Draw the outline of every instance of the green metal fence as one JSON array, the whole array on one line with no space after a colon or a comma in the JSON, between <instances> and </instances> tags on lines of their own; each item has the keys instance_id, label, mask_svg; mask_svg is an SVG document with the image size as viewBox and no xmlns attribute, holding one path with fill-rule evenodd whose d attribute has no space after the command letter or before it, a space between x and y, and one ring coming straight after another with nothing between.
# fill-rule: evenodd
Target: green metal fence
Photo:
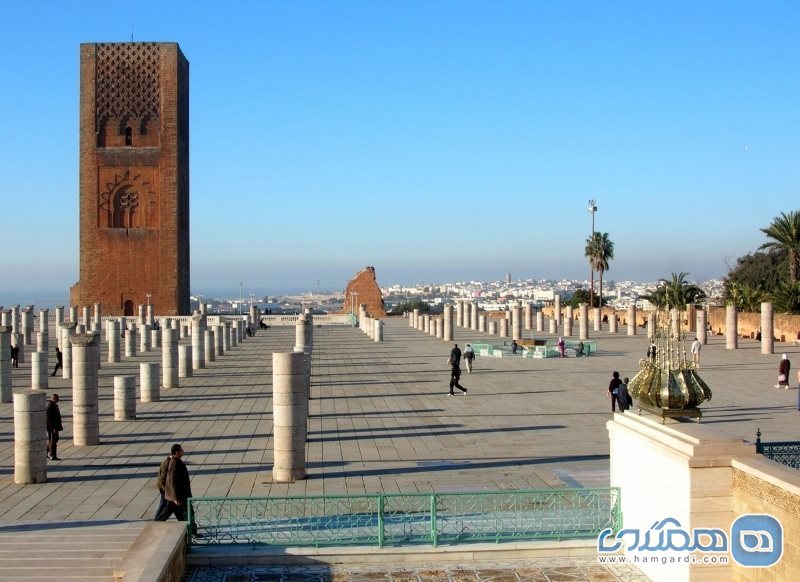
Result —
<instances>
[{"instance_id":1,"label":"green metal fence","mask_svg":"<svg viewBox=\"0 0 800 582\"><path fill-rule=\"evenodd\" d=\"M618 532L621 526L620 493L618 488L586 488L582 489L547 489L466 493L386 494L339 496L193 498L189 500L189 523L195 525L187 528L190 546L241 544L282 546L393 545L455 543L544 539L594 538L606 527Z\"/></svg>"}]
</instances>

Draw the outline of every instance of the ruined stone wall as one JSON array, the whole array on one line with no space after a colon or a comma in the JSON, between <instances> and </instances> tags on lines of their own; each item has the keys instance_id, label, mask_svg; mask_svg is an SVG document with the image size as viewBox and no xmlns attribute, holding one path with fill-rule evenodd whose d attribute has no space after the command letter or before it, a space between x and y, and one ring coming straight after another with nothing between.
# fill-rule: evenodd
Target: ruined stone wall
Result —
<instances>
[{"instance_id":1,"label":"ruined stone wall","mask_svg":"<svg viewBox=\"0 0 800 582\"><path fill-rule=\"evenodd\" d=\"M344 293L344 302L341 313L349 313L351 310L351 296L355 306L354 311L358 314L358 304L365 304L369 315L374 318L385 318L386 314L383 297L379 286L376 279L375 270L373 266L368 266L361 271L348 283ZM350 294L357 293L357 297Z\"/></svg>"}]
</instances>

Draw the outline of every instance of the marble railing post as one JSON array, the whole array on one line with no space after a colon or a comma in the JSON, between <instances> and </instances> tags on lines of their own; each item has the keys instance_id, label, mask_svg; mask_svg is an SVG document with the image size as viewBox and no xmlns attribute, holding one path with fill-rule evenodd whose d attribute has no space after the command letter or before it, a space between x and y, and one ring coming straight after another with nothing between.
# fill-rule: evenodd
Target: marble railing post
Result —
<instances>
[{"instance_id":1,"label":"marble railing post","mask_svg":"<svg viewBox=\"0 0 800 582\"><path fill-rule=\"evenodd\" d=\"M135 376L129 375L123 376L114 376L114 417L115 421L127 421L136 419L136 380Z\"/></svg>"},{"instance_id":2,"label":"marble railing post","mask_svg":"<svg viewBox=\"0 0 800 582\"><path fill-rule=\"evenodd\" d=\"M738 314L734 305L726 305L726 349L738 349Z\"/></svg>"},{"instance_id":3,"label":"marble railing post","mask_svg":"<svg viewBox=\"0 0 800 582\"><path fill-rule=\"evenodd\" d=\"M774 325L773 304L770 302L761 302L761 354L774 354Z\"/></svg>"},{"instance_id":4,"label":"marble railing post","mask_svg":"<svg viewBox=\"0 0 800 582\"><path fill-rule=\"evenodd\" d=\"M136 356L136 329L131 326L125 331L125 357L128 358Z\"/></svg>"},{"instance_id":5,"label":"marble railing post","mask_svg":"<svg viewBox=\"0 0 800 582\"><path fill-rule=\"evenodd\" d=\"M36 390L41 389L46 391L49 387L48 379L49 377L47 353L35 351L31 353L31 389Z\"/></svg>"},{"instance_id":6,"label":"marble railing post","mask_svg":"<svg viewBox=\"0 0 800 582\"><path fill-rule=\"evenodd\" d=\"M46 409L47 396L45 392L35 391L19 391L13 394L14 444L14 484L26 484L43 483L47 481L47 454Z\"/></svg>"},{"instance_id":7,"label":"marble railing post","mask_svg":"<svg viewBox=\"0 0 800 582\"><path fill-rule=\"evenodd\" d=\"M210 328L207 328L204 333L204 343L205 359L206 363L214 362L216 358L215 359L216 345L214 335L214 330Z\"/></svg>"},{"instance_id":8,"label":"marble railing post","mask_svg":"<svg viewBox=\"0 0 800 582\"><path fill-rule=\"evenodd\" d=\"M305 385L305 376L304 353L281 353L275 352L273 356L273 423L274 443L273 482L290 482L306 478L305 462L305 427L307 423L308 398Z\"/></svg>"},{"instance_id":9,"label":"marble railing post","mask_svg":"<svg viewBox=\"0 0 800 582\"><path fill-rule=\"evenodd\" d=\"M452 304L447 304L444 306L443 317L443 333L442 337L443 341L454 341L454 336L453 313L454 309Z\"/></svg>"},{"instance_id":10,"label":"marble railing post","mask_svg":"<svg viewBox=\"0 0 800 582\"><path fill-rule=\"evenodd\" d=\"M140 398L142 402L160 402L160 387L161 377L160 364L157 362L142 362L140 365Z\"/></svg>"},{"instance_id":11,"label":"marble railing post","mask_svg":"<svg viewBox=\"0 0 800 582\"><path fill-rule=\"evenodd\" d=\"M602 309L598 307L594 309L594 318L593 331L602 331Z\"/></svg>"},{"instance_id":12,"label":"marble railing post","mask_svg":"<svg viewBox=\"0 0 800 582\"><path fill-rule=\"evenodd\" d=\"M637 334L636 327L636 307L634 303L632 303L628 306L627 313L627 336L634 336Z\"/></svg>"},{"instance_id":13,"label":"marble railing post","mask_svg":"<svg viewBox=\"0 0 800 582\"><path fill-rule=\"evenodd\" d=\"M696 315L697 322L696 325L696 334L698 339L702 345L706 345L708 340L707 335L708 335L707 316L707 312L705 308L701 308L697 310Z\"/></svg>"},{"instance_id":14,"label":"marble railing post","mask_svg":"<svg viewBox=\"0 0 800 582\"><path fill-rule=\"evenodd\" d=\"M94 333L76 334L71 338L73 367L72 373L73 419L73 442L75 446L99 445L98 379L99 351L98 338Z\"/></svg>"},{"instance_id":15,"label":"marble railing post","mask_svg":"<svg viewBox=\"0 0 800 582\"><path fill-rule=\"evenodd\" d=\"M162 385L164 389L171 389L179 387L178 352L178 347L179 341L177 329L170 329L164 328L162 335Z\"/></svg>"},{"instance_id":16,"label":"marble railing post","mask_svg":"<svg viewBox=\"0 0 800 582\"><path fill-rule=\"evenodd\" d=\"M71 340L75 333L77 325L72 321L61 324L60 331L62 350L62 379L72 379L72 345Z\"/></svg>"},{"instance_id":17,"label":"marble railing post","mask_svg":"<svg viewBox=\"0 0 800 582\"><path fill-rule=\"evenodd\" d=\"M511 308L512 320L511 318L512 326L512 339L517 341L522 339L522 315L521 308L517 300Z\"/></svg>"},{"instance_id":18,"label":"marble railing post","mask_svg":"<svg viewBox=\"0 0 800 582\"><path fill-rule=\"evenodd\" d=\"M581 303L579 306L579 340L585 340L589 338L588 306L589 305L585 303Z\"/></svg>"},{"instance_id":19,"label":"marble railing post","mask_svg":"<svg viewBox=\"0 0 800 582\"><path fill-rule=\"evenodd\" d=\"M13 391L11 361L11 326L4 325L0 327L0 403L11 403L13 400Z\"/></svg>"},{"instance_id":20,"label":"marble railing post","mask_svg":"<svg viewBox=\"0 0 800 582\"><path fill-rule=\"evenodd\" d=\"M205 368L205 320L205 316L195 313L192 317L192 366L193 370Z\"/></svg>"},{"instance_id":21,"label":"marble railing post","mask_svg":"<svg viewBox=\"0 0 800 582\"><path fill-rule=\"evenodd\" d=\"M185 378L192 377L193 373L192 360L192 345L179 345L179 366L178 371L179 378Z\"/></svg>"}]
</instances>

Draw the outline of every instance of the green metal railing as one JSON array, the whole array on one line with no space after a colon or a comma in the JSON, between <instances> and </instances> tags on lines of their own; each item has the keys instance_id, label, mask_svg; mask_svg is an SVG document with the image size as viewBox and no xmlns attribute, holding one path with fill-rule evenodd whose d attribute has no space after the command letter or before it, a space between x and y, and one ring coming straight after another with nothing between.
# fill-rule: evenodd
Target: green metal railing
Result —
<instances>
[{"instance_id":1,"label":"green metal railing","mask_svg":"<svg viewBox=\"0 0 800 582\"><path fill-rule=\"evenodd\" d=\"M800 441L762 442L760 429L757 430L756 449L757 453L761 454L767 458L796 469L800 469Z\"/></svg>"},{"instance_id":2,"label":"green metal railing","mask_svg":"<svg viewBox=\"0 0 800 582\"><path fill-rule=\"evenodd\" d=\"M192 546L230 544L270 545L277 546L394 545L451 543L544 539L594 538L606 527L618 532L621 526L620 493L618 488L586 488L582 489L546 489L465 493L385 494L338 496L193 498L189 500L189 542Z\"/></svg>"}]
</instances>

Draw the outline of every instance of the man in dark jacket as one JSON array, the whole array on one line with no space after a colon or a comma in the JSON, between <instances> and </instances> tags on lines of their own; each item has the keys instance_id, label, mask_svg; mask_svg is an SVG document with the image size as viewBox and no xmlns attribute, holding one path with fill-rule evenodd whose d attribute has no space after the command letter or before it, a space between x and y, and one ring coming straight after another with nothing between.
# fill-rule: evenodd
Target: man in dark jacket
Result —
<instances>
[{"instance_id":1,"label":"man in dark jacket","mask_svg":"<svg viewBox=\"0 0 800 582\"><path fill-rule=\"evenodd\" d=\"M57 445L59 438L59 432L63 430L62 421L59 407L58 406L59 398L58 394L53 394L51 398L47 403L46 408L46 425L48 436L48 445L47 450L48 458L55 460L61 460L57 455Z\"/></svg>"},{"instance_id":2,"label":"man in dark jacket","mask_svg":"<svg viewBox=\"0 0 800 582\"><path fill-rule=\"evenodd\" d=\"M455 365L460 366L460 362L462 354L461 350L458 346L458 344L454 344L454 346L451 351L449 359L451 363Z\"/></svg>"},{"instance_id":3,"label":"man in dark jacket","mask_svg":"<svg viewBox=\"0 0 800 582\"><path fill-rule=\"evenodd\" d=\"M50 376L55 376L59 369L62 369L63 365L63 355L60 349L57 347L55 348L56 354L56 365L53 372Z\"/></svg>"},{"instance_id":4,"label":"man in dark jacket","mask_svg":"<svg viewBox=\"0 0 800 582\"><path fill-rule=\"evenodd\" d=\"M164 496L166 503L162 510L155 517L155 521L165 521L174 513L178 521L187 521L188 515L188 505L187 501L192 495L188 471L182 460L184 452L180 444L173 444L171 451L171 456L168 464L164 486Z\"/></svg>"},{"instance_id":5,"label":"man in dark jacket","mask_svg":"<svg viewBox=\"0 0 800 582\"><path fill-rule=\"evenodd\" d=\"M163 459L158 470L157 481L157 486L160 496L160 501L156 513L156 520L161 512L165 510L167 504L164 493L167 474L170 462L172 458L172 453Z\"/></svg>"},{"instance_id":6,"label":"man in dark jacket","mask_svg":"<svg viewBox=\"0 0 800 582\"><path fill-rule=\"evenodd\" d=\"M623 383L619 376L619 372L614 371L612 375L612 379L609 384L608 391L609 395L611 399L611 406L612 412L616 412L616 406L619 386Z\"/></svg>"}]
</instances>

